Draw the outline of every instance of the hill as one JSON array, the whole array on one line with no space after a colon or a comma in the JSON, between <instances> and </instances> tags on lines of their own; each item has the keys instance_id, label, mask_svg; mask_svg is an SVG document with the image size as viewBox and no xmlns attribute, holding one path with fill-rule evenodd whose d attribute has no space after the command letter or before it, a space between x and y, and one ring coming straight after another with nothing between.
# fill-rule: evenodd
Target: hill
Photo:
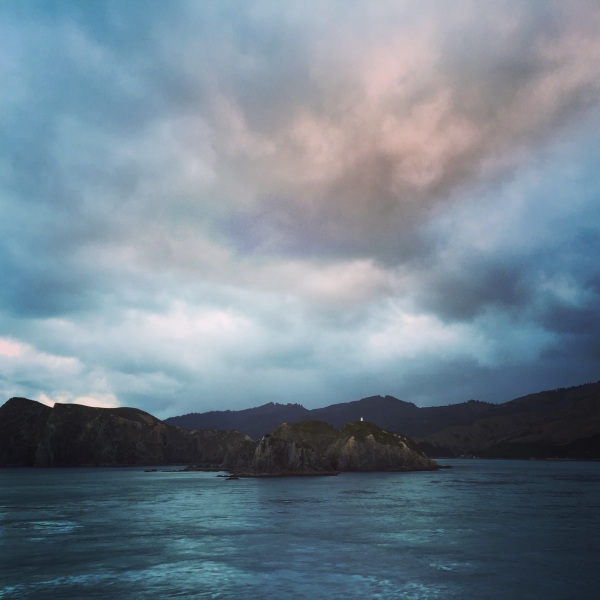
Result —
<instances>
[{"instance_id":1,"label":"hill","mask_svg":"<svg viewBox=\"0 0 600 600\"><path fill-rule=\"evenodd\" d=\"M254 439L259 439L264 433L269 432L283 422L291 423L306 420L316 420L325 422L336 428L340 428L346 423L364 419L388 430L412 437L426 435L484 413L494 406L473 400L460 404L437 407L420 408L413 404L390 396L373 396L359 400L310 410L298 404L283 404L269 403L258 407L237 411L214 411L203 413L194 413L165 419L165 423L188 429L214 428L219 429L233 429L247 434Z\"/></svg>"},{"instance_id":2,"label":"hill","mask_svg":"<svg viewBox=\"0 0 600 600\"><path fill-rule=\"evenodd\" d=\"M165 419L164 423L191 430L212 429L233 429L247 434L253 439L259 439L266 433L270 432L283 422L293 422L310 419L310 411L299 404L279 404L271 402L258 407L236 411L227 410L223 411L213 411L202 413L192 413Z\"/></svg>"},{"instance_id":3,"label":"hill","mask_svg":"<svg viewBox=\"0 0 600 600\"><path fill-rule=\"evenodd\" d=\"M220 464L224 456L233 446L248 438L244 435L233 431L206 430L199 432L192 432L165 424L146 412L132 408L95 408L74 404L57 404L52 408L26 398L12 398L0 408L0 466L113 466L134 465L197 464Z\"/></svg>"},{"instance_id":4,"label":"hill","mask_svg":"<svg viewBox=\"0 0 600 600\"><path fill-rule=\"evenodd\" d=\"M493 458L600 458L600 382L531 394L494 407L487 413L417 439L422 448L431 456L451 456L470 455Z\"/></svg>"}]
</instances>

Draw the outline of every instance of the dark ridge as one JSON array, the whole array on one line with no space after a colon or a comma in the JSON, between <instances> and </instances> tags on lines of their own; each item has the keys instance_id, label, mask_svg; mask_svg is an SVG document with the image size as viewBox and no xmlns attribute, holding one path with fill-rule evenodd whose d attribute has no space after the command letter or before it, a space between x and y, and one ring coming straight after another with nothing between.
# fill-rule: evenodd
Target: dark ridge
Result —
<instances>
[{"instance_id":1,"label":"dark ridge","mask_svg":"<svg viewBox=\"0 0 600 600\"><path fill-rule=\"evenodd\" d=\"M419 445L431 456L457 456L466 455L493 458L569 458L600 459L600 382L567 388L561 388L520 397L506 403L493 406L489 411L475 417L418 438Z\"/></svg>"},{"instance_id":2,"label":"dark ridge","mask_svg":"<svg viewBox=\"0 0 600 600\"><path fill-rule=\"evenodd\" d=\"M441 407L421 408L388 395L389 396L373 396L350 402L336 404L321 408L309 410L297 404L279 404L269 403L258 407L237 411L214 411L203 413L196 413L165 419L165 423L192 430L205 428L226 429L234 429L247 434L254 439L260 438L263 434L270 431L283 422L291 423L304 420L319 420L338 428L348 422L358 421L362 418L388 430L413 437L425 435L484 413L495 405L474 401Z\"/></svg>"},{"instance_id":3,"label":"dark ridge","mask_svg":"<svg viewBox=\"0 0 600 600\"><path fill-rule=\"evenodd\" d=\"M277 404L271 402L258 407L236 411L214 411L203 413L194 413L165 419L165 423L191 430L200 429L232 429L245 433L253 439L258 439L275 428L283 422L291 422L308 419L310 411L298 404Z\"/></svg>"}]
</instances>

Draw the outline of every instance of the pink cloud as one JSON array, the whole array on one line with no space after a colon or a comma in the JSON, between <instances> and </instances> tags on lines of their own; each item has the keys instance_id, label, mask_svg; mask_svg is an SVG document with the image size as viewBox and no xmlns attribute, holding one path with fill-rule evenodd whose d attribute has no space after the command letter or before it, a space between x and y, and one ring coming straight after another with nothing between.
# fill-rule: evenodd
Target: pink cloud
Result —
<instances>
[{"instance_id":1,"label":"pink cloud","mask_svg":"<svg viewBox=\"0 0 600 600\"><path fill-rule=\"evenodd\" d=\"M21 355L23 351L23 348L21 344L5 339L0 338L0 356L9 357L16 357Z\"/></svg>"}]
</instances>

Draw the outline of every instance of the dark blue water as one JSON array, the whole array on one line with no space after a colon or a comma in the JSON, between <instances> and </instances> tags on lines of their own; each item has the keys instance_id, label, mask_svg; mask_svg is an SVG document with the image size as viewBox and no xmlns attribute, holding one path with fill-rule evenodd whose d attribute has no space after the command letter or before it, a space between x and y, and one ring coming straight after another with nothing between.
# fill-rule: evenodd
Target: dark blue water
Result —
<instances>
[{"instance_id":1,"label":"dark blue water","mask_svg":"<svg viewBox=\"0 0 600 600\"><path fill-rule=\"evenodd\" d=\"M327 598L405 598L409 599L456 598L597 598L600 587L600 463L465 460L440 462L454 465L453 469L431 473L349 474L319 478L245 479L230 482L211 473L145 472L141 469L0 469L0 598Z\"/></svg>"}]
</instances>

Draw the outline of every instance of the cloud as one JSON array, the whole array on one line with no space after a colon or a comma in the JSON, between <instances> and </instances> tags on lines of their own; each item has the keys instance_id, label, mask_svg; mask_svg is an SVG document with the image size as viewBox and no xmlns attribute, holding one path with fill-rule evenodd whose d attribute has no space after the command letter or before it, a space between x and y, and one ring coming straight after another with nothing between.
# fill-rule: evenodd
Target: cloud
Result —
<instances>
[{"instance_id":1,"label":"cloud","mask_svg":"<svg viewBox=\"0 0 600 600\"><path fill-rule=\"evenodd\" d=\"M597 379L599 282L599 160L600 12L595 1L565 4L506 1L483 7L470 2L307 3L291 6L266 2L57 4L4 5L0 9L0 75L8 84L0 102L0 274L0 353L3 394L141 406L162 416L211 408L234 408L275 400L318 405L375 393L390 393L426 404L476 397L498 401L513 393Z\"/></svg>"},{"instance_id":2,"label":"cloud","mask_svg":"<svg viewBox=\"0 0 600 600\"><path fill-rule=\"evenodd\" d=\"M447 14L439 17L434 10L403 22L393 20L394 27L377 22L377 40L367 35L364 45L344 43L345 35L353 40L357 25L351 15L342 20L342 40L323 38L306 60L313 78L321 73L319 97L329 101L297 108L291 102L286 120L274 119L269 130L258 126L244 113L245 99L242 92L231 94L227 102L229 118L221 124L220 139L236 141L227 145L242 170L250 186L242 208L244 222L263 221L261 232L283 252L303 253L316 246L323 252L374 252L380 260L393 261L406 254L398 240L419 224L433 206L447 201L470 185L509 173L524 160L530 160L538 142L570 125L587 108L595 105L598 76L598 45L592 29L581 30L577 15L562 15L537 22L530 13L525 20L507 23L506 12L485 14L484 23L488 30L485 38L477 32L482 14L476 11L455 23L452 39L443 35ZM276 93L261 105L265 113L275 112ZM470 38L485 52L482 59L466 44ZM543 27L550 20L550 32Z\"/></svg>"},{"instance_id":3,"label":"cloud","mask_svg":"<svg viewBox=\"0 0 600 600\"><path fill-rule=\"evenodd\" d=\"M48 389L54 386L61 386L80 377L82 373L82 365L79 360L73 357L57 355L41 351L30 345L11 338L0 338L0 380L3 390L10 396L29 394L38 397L40 389Z\"/></svg>"}]
</instances>

